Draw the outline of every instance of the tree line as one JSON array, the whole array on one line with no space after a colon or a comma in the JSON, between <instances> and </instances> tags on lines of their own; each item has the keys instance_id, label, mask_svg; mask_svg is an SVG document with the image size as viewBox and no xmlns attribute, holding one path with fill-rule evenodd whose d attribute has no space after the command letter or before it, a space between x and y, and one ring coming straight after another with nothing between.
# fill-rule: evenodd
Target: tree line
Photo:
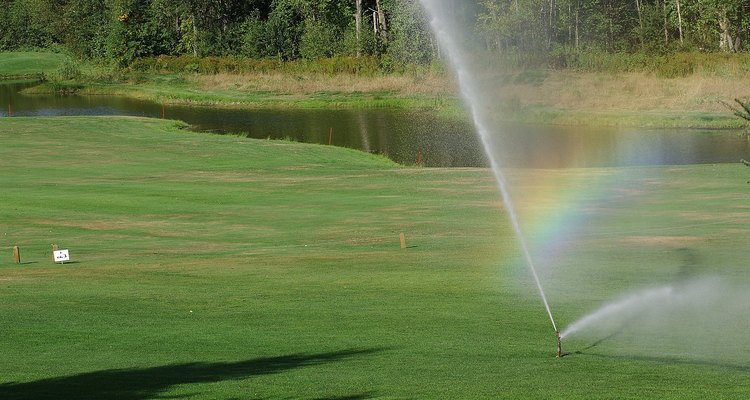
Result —
<instances>
[{"instance_id":1,"label":"tree line","mask_svg":"<svg viewBox=\"0 0 750 400\"><path fill-rule=\"evenodd\" d=\"M337 56L372 56L387 57L414 63L429 63L435 50L419 5L412 0L0 0L0 50L61 46L79 57L110 60L120 65L126 65L136 59L161 55L232 56L286 60L323 58Z\"/></svg>"},{"instance_id":2,"label":"tree line","mask_svg":"<svg viewBox=\"0 0 750 400\"><path fill-rule=\"evenodd\" d=\"M502 51L542 52L547 53L563 49L580 51L592 48L609 52L631 52L662 53L671 51L736 52L750 50L750 44L746 43L750 21L744 18L750 8L750 1L746 0L480 0L481 9L479 13L477 26L487 47Z\"/></svg>"},{"instance_id":3,"label":"tree line","mask_svg":"<svg viewBox=\"0 0 750 400\"><path fill-rule=\"evenodd\" d=\"M388 62L423 64L431 63L440 53L417 0L0 0L0 50L61 46L78 57L110 61L123 67L140 58L164 55L223 56L286 60L373 56ZM750 7L750 0L484 0L462 1L446 0L427 4L445 8L474 34L470 44L501 55L520 55L549 60L590 51L659 54L677 51L742 52L750 49L747 37L750 20L743 18Z\"/></svg>"}]
</instances>

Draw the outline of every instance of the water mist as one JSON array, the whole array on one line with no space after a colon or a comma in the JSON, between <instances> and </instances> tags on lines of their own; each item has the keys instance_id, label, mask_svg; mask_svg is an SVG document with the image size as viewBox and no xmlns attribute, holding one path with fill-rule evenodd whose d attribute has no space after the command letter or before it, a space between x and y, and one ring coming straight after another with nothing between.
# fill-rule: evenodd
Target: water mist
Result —
<instances>
[{"instance_id":1,"label":"water mist","mask_svg":"<svg viewBox=\"0 0 750 400\"><path fill-rule=\"evenodd\" d=\"M708 211L703 209L704 195L695 188L693 196L665 206L674 188L669 179L688 175L684 170L662 171L635 169L618 169L590 172L576 171L566 176L585 177L571 186L587 195L572 198L566 211L555 199L547 199L552 208L587 224L576 226L570 219L560 218L554 223L566 226L566 231L551 230L563 251L545 251L533 245L541 265L554 265L565 275L553 276L555 299L566 304L590 304L593 308L563 329L558 329L527 240L539 238L541 244L545 238L531 222L525 226L532 235L526 237L510 189L502 168L508 160L503 153L518 148L513 146L494 147L512 139L507 135L498 134L490 107L496 107L505 92L490 91L484 81L482 61L471 48L470 32L452 12L453 0L420 0L447 64L453 71L478 136L482 144L524 259L536 285L555 333L558 357L563 355L560 342L586 346L576 353L620 359L622 354L639 359L671 363L687 363L745 370L750 369L744 356L750 349L745 336L750 329L750 277L746 272L747 259L728 258L738 248L745 248L750 211L738 202L742 191L711 202L722 209ZM602 301L597 308L592 304L599 296L612 298ZM632 147L619 143L617 151L632 151ZM551 225L546 218L542 225ZM589 250L592 243L595 254Z\"/></svg>"},{"instance_id":2,"label":"water mist","mask_svg":"<svg viewBox=\"0 0 750 400\"><path fill-rule=\"evenodd\" d=\"M431 27L438 41L439 45L456 76L462 96L469 108L473 124L481 141L511 223L516 235L526 263L533 277L558 340L558 356L561 356L560 345L560 336L548 301L531 256L526 239L510 194L508 185L496 154L492 150L489 117L483 107L483 95L470 67L470 56L464 50L459 39L463 36L463 31L456 25L454 16L448 14L449 7L444 7L443 0L420 0L422 5L428 16Z\"/></svg>"}]
</instances>

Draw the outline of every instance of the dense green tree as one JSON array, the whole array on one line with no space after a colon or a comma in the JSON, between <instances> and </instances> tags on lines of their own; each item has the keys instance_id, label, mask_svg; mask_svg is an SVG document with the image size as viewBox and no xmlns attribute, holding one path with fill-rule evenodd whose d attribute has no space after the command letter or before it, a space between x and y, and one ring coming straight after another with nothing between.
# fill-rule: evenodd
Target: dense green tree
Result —
<instances>
[{"instance_id":1,"label":"dense green tree","mask_svg":"<svg viewBox=\"0 0 750 400\"><path fill-rule=\"evenodd\" d=\"M169 47L164 38L164 27L159 25L159 16L151 12L151 2L147 0L111 0L110 23L106 47L108 56L116 65L125 66L137 58L168 53Z\"/></svg>"},{"instance_id":2,"label":"dense green tree","mask_svg":"<svg viewBox=\"0 0 750 400\"><path fill-rule=\"evenodd\" d=\"M64 8L62 18L66 28L63 33L63 42L76 56L87 58L103 58L107 51L106 47L111 13L106 3L102 0L71 0Z\"/></svg>"},{"instance_id":3,"label":"dense green tree","mask_svg":"<svg viewBox=\"0 0 750 400\"><path fill-rule=\"evenodd\" d=\"M383 40L387 40L389 60L390 59L402 64L409 63L424 64L430 62L437 53L437 49L430 32L428 22L418 3L414 1L404 0L391 0L387 2L384 0L383 7L387 8L390 19L388 36Z\"/></svg>"},{"instance_id":4,"label":"dense green tree","mask_svg":"<svg viewBox=\"0 0 750 400\"><path fill-rule=\"evenodd\" d=\"M4 48L11 49L41 47L45 47L55 43L59 39L58 35L61 30L60 23L52 18L51 8L55 5L41 0L17 0L5 2L2 6L3 12L0 16L4 19L0 24L0 41Z\"/></svg>"},{"instance_id":5,"label":"dense green tree","mask_svg":"<svg viewBox=\"0 0 750 400\"><path fill-rule=\"evenodd\" d=\"M419 1L409 0L0 0L0 50L63 45L79 57L102 58L124 67L139 57L164 55L222 56L227 55L286 60L340 56L379 56L384 66L414 63L428 64L441 53L431 34ZM481 0L463 1L441 0L428 3L430 7L439 7L450 13L454 22L464 25L471 35L461 39L464 46L480 46L493 52L554 60L557 55L585 52L644 52L648 54L685 50L738 52L747 50L746 41L750 20L744 16L750 9L750 0Z\"/></svg>"}]
</instances>

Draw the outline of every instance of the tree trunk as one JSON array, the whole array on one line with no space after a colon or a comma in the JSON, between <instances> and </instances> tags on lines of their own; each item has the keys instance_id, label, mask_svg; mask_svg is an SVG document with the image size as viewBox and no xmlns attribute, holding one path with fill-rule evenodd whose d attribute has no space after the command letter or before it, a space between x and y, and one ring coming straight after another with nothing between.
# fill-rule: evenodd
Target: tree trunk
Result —
<instances>
[{"instance_id":1,"label":"tree trunk","mask_svg":"<svg viewBox=\"0 0 750 400\"><path fill-rule=\"evenodd\" d=\"M356 24L356 45L357 47L356 52L356 56L359 57L361 56L361 41L362 19L362 0L356 0L355 26Z\"/></svg>"},{"instance_id":2,"label":"tree trunk","mask_svg":"<svg viewBox=\"0 0 750 400\"><path fill-rule=\"evenodd\" d=\"M729 52L734 50L734 46L733 41L731 35L731 23L728 17L726 8L722 6L719 9L718 21L720 29L720 42L719 46L721 51Z\"/></svg>"},{"instance_id":3,"label":"tree trunk","mask_svg":"<svg viewBox=\"0 0 750 400\"><path fill-rule=\"evenodd\" d=\"M196 57L198 56L198 34L197 21L194 14L192 15L193 43L193 56Z\"/></svg>"},{"instance_id":4,"label":"tree trunk","mask_svg":"<svg viewBox=\"0 0 750 400\"><path fill-rule=\"evenodd\" d=\"M662 0L663 10L663 30L665 41L665 45L667 45L669 41L668 28L668 20L666 4L666 0Z\"/></svg>"},{"instance_id":5,"label":"tree trunk","mask_svg":"<svg viewBox=\"0 0 750 400\"><path fill-rule=\"evenodd\" d=\"M385 39L385 37L387 30L387 24L386 20L385 13L381 5L381 0L376 0L376 9L378 17L378 22L380 33L383 39Z\"/></svg>"},{"instance_id":6,"label":"tree trunk","mask_svg":"<svg viewBox=\"0 0 750 400\"><path fill-rule=\"evenodd\" d=\"M568 4L568 39L567 41L569 45L572 41L573 21L572 14L572 5L570 1Z\"/></svg>"},{"instance_id":7,"label":"tree trunk","mask_svg":"<svg viewBox=\"0 0 750 400\"><path fill-rule=\"evenodd\" d=\"M608 47L610 51L614 51L615 38L614 29L614 12L613 7L612 0L610 0L608 4L608 9L609 19L608 17L609 25L609 40Z\"/></svg>"},{"instance_id":8,"label":"tree trunk","mask_svg":"<svg viewBox=\"0 0 750 400\"><path fill-rule=\"evenodd\" d=\"M579 48L579 31L580 19L579 15L580 5L580 1L576 1L575 20L575 49L578 50Z\"/></svg>"},{"instance_id":9,"label":"tree trunk","mask_svg":"<svg viewBox=\"0 0 750 400\"><path fill-rule=\"evenodd\" d=\"M551 47L554 35L554 11L556 7L555 1L554 0L550 0L549 3L548 27L548 42L547 44L548 48Z\"/></svg>"},{"instance_id":10,"label":"tree trunk","mask_svg":"<svg viewBox=\"0 0 750 400\"><path fill-rule=\"evenodd\" d=\"M742 28L744 21L744 16L745 6L741 6L738 8L737 25L734 43L734 52L738 52L741 50L741 46L743 41Z\"/></svg>"},{"instance_id":11,"label":"tree trunk","mask_svg":"<svg viewBox=\"0 0 750 400\"><path fill-rule=\"evenodd\" d=\"M680 0L675 0L676 4L676 8L678 19L678 25L680 44L682 45L684 44L683 31L682 21Z\"/></svg>"},{"instance_id":12,"label":"tree trunk","mask_svg":"<svg viewBox=\"0 0 750 400\"><path fill-rule=\"evenodd\" d=\"M644 39L643 35L644 31L642 14L642 9L641 0L636 0L636 7L638 16L639 26L639 40L642 48L644 45Z\"/></svg>"}]
</instances>

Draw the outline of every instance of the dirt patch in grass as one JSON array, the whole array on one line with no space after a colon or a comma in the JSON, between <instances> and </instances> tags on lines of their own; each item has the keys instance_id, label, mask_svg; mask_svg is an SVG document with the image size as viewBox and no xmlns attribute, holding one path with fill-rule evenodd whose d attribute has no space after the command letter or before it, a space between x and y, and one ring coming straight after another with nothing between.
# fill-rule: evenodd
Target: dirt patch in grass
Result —
<instances>
[{"instance_id":1,"label":"dirt patch in grass","mask_svg":"<svg viewBox=\"0 0 750 400\"><path fill-rule=\"evenodd\" d=\"M88 230L101 231L131 229L140 229L160 227L168 224L164 221L136 221L132 220L124 221L125 220L114 221L110 220L106 221L75 222L64 220L37 220L32 222L38 225L84 229ZM174 222L169 222L168 225L174 225Z\"/></svg>"},{"instance_id":2,"label":"dirt patch in grass","mask_svg":"<svg viewBox=\"0 0 750 400\"><path fill-rule=\"evenodd\" d=\"M628 237L624 237L621 241L626 244L637 245L664 246L662 247L680 248L689 246L707 241L707 239L703 237L691 236L630 236Z\"/></svg>"}]
</instances>

